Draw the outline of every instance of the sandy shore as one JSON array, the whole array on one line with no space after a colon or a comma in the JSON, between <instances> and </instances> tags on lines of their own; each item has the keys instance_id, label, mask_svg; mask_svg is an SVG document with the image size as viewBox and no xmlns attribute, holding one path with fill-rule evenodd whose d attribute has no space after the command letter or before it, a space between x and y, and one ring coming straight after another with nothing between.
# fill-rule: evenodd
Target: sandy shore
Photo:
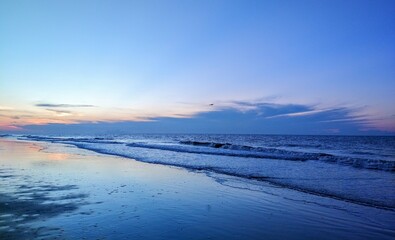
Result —
<instances>
[{"instance_id":1,"label":"sandy shore","mask_svg":"<svg viewBox=\"0 0 395 240\"><path fill-rule=\"evenodd\" d=\"M181 239L393 239L395 235L395 212L373 208L276 187L266 183L204 172L192 172L184 169L138 162L134 160L97 154L92 152L61 144L35 143L0 139L0 239Z\"/></svg>"}]
</instances>

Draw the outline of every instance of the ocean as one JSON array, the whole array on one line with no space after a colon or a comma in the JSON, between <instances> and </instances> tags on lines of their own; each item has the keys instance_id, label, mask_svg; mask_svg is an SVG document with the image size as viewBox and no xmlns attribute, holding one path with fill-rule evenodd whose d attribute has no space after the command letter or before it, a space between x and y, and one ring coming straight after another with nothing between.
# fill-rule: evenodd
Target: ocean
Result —
<instances>
[{"instance_id":1,"label":"ocean","mask_svg":"<svg viewBox=\"0 0 395 240\"><path fill-rule=\"evenodd\" d=\"M15 137L23 140L52 142L72 145L99 153L121 156L144 162L182 167L193 171L212 172L239 177L249 181L263 181L282 188L286 188L363 205L395 211L395 137L371 136L303 136L271 135L226 135L204 134L136 134L130 135L72 136L48 136L20 135Z\"/></svg>"}]
</instances>

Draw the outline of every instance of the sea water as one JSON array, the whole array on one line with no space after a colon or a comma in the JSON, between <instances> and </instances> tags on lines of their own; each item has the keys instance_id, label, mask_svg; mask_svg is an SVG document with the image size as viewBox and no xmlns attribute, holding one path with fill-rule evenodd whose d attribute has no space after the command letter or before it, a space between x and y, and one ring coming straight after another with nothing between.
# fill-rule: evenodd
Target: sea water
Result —
<instances>
[{"instance_id":1,"label":"sea water","mask_svg":"<svg viewBox=\"0 0 395 240\"><path fill-rule=\"evenodd\" d=\"M36 136L30 135L18 136L19 139L54 142L68 144L100 153L121 156L144 162L176 166L198 171L214 172L249 179L264 181L277 186L374 207L395 210L395 137L367 136L297 136L275 135L232 135L178 134L137 134L131 135L73 136Z\"/></svg>"}]
</instances>

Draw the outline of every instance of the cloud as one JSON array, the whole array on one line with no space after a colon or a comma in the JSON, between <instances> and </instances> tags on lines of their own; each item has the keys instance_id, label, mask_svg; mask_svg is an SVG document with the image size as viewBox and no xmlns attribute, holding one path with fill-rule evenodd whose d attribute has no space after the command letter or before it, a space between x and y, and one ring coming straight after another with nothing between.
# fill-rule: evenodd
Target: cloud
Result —
<instances>
[{"instance_id":1,"label":"cloud","mask_svg":"<svg viewBox=\"0 0 395 240\"><path fill-rule=\"evenodd\" d=\"M13 108L12 107L2 106L0 104L0 111L6 111L13 110Z\"/></svg>"},{"instance_id":2,"label":"cloud","mask_svg":"<svg viewBox=\"0 0 395 240\"><path fill-rule=\"evenodd\" d=\"M62 117L66 116L70 116L72 115L72 111L63 110L53 109L49 109L49 108L45 110L55 113L56 116Z\"/></svg>"},{"instance_id":3,"label":"cloud","mask_svg":"<svg viewBox=\"0 0 395 240\"><path fill-rule=\"evenodd\" d=\"M63 110L51 109L47 109L45 110L57 113L71 113L71 111Z\"/></svg>"},{"instance_id":4,"label":"cloud","mask_svg":"<svg viewBox=\"0 0 395 240\"><path fill-rule=\"evenodd\" d=\"M6 125L0 124L0 130L2 130L6 132L9 131L9 132L20 131L24 130L23 128L18 126L12 125Z\"/></svg>"},{"instance_id":5,"label":"cloud","mask_svg":"<svg viewBox=\"0 0 395 240\"><path fill-rule=\"evenodd\" d=\"M0 115L0 124L23 127L27 132L48 133L65 132L70 134L79 133L93 134L102 131L109 133L113 131L127 133L234 133L261 134L371 134L376 134L388 132L395 133L395 124L394 117L389 115L385 118L365 111L360 107L342 105L333 107L329 106L272 102L255 100L257 101L215 101L211 103L185 103L161 109L153 107L149 107L142 109L113 108L109 109L97 107L90 105L56 104L43 103L34 105L41 108L34 108L34 112L17 110L3 110ZM86 109L90 107L96 107L93 109Z\"/></svg>"},{"instance_id":6,"label":"cloud","mask_svg":"<svg viewBox=\"0 0 395 240\"><path fill-rule=\"evenodd\" d=\"M98 134L105 133L120 134L143 133L231 133L235 134L239 133L246 134L346 134L350 135L367 134L386 134L371 125L371 120L362 115L357 115L354 108L341 107L333 108L318 109L314 106L307 105L287 104L275 104L267 102L232 102L224 103L215 103L214 108L210 111L205 111L192 115L188 116L173 114L175 115L164 117L158 117L152 116L143 120L125 121L121 120L117 122L111 121L92 121L78 122L74 124L53 123L44 125L32 125L24 126L26 132L33 133L56 134L60 133L77 134Z\"/></svg>"},{"instance_id":7,"label":"cloud","mask_svg":"<svg viewBox=\"0 0 395 240\"><path fill-rule=\"evenodd\" d=\"M85 108L96 107L93 105L75 104L52 104L46 103L42 103L40 104L36 104L34 105L38 107L55 108L74 108L72 107L79 108Z\"/></svg>"},{"instance_id":8,"label":"cloud","mask_svg":"<svg viewBox=\"0 0 395 240\"><path fill-rule=\"evenodd\" d=\"M282 114L280 114L272 116L267 117L267 118L271 118L288 117L296 117L307 116L316 114L324 112L334 110L332 109L319 109L315 110L303 111L297 112Z\"/></svg>"}]
</instances>

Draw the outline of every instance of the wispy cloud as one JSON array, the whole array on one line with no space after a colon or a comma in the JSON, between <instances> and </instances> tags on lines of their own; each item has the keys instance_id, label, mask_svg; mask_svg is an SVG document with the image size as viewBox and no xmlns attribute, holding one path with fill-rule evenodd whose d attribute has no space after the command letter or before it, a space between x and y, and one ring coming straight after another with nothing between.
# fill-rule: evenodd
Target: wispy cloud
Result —
<instances>
[{"instance_id":1,"label":"wispy cloud","mask_svg":"<svg viewBox=\"0 0 395 240\"><path fill-rule=\"evenodd\" d=\"M317 110L302 111L290 113L274 115L275 116L271 116L265 117L269 119L272 118L289 117L297 117L308 116L320 113L336 110L334 109L315 109Z\"/></svg>"},{"instance_id":2,"label":"wispy cloud","mask_svg":"<svg viewBox=\"0 0 395 240\"><path fill-rule=\"evenodd\" d=\"M76 104L57 104L43 103L39 103L41 104L36 104L34 105L38 107L55 108L86 108L95 107L94 105Z\"/></svg>"},{"instance_id":3,"label":"wispy cloud","mask_svg":"<svg viewBox=\"0 0 395 240\"><path fill-rule=\"evenodd\" d=\"M45 110L55 113L56 116L62 117L66 116L70 116L72 115L72 111L65 110L51 109L49 108Z\"/></svg>"},{"instance_id":4,"label":"wispy cloud","mask_svg":"<svg viewBox=\"0 0 395 240\"><path fill-rule=\"evenodd\" d=\"M8 111L14 109L12 107L2 106L0 104L0 111Z\"/></svg>"},{"instance_id":5,"label":"wispy cloud","mask_svg":"<svg viewBox=\"0 0 395 240\"><path fill-rule=\"evenodd\" d=\"M51 109L47 109L45 110L57 113L71 113L71 111L63 110Z\"/></svg>"}]
</instances>

